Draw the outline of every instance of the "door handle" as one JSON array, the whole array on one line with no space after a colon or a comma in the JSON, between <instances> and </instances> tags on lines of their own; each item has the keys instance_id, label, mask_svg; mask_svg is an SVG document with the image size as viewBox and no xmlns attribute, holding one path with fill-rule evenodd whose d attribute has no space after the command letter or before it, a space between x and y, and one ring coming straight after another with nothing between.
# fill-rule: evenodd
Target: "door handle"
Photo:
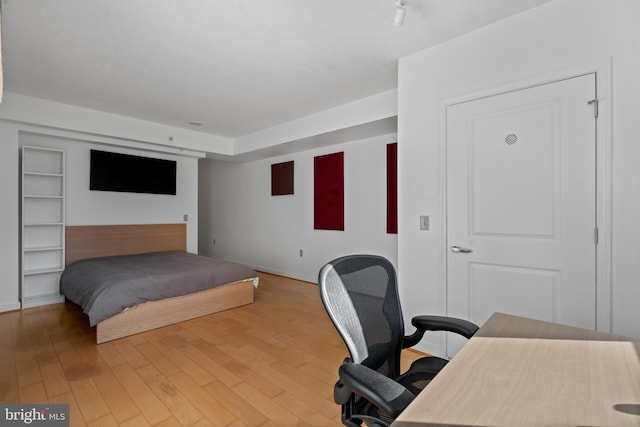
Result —
<instances>
[{"instance_id":1,"label":"door handle","mask_svg":"<svg viewBox=\"0 0 640 427\"><path fill-rule=\"evenodd\" d=\"M469 253L473 252L473 249L461 247L457 245L452 245L450 248L453 253Z\"/></svg>"}]
</instances>

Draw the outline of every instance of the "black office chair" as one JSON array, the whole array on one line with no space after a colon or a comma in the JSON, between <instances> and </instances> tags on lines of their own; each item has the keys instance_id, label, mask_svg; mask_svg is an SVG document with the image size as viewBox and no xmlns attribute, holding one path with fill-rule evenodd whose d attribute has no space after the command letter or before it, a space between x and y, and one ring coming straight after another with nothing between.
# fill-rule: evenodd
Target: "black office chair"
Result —
<instances>
[{"instance_id":1,"label":"black office chair","mask_svg":"<svg viewBox=\"0 0 640 427\"><path fill-rule=\"evenodd\" d=\"M319 287L322 301L332 321L345 343L350 354L339 368L339 379L334 388L334 400L342 406L342 420L344 425L352 427L360 426L364 423L371 426L388 426L446 364L447 360L435 357L425 357L414 361L407 372L400 374L400 363L401 349L415 346L427 331L451 331L470 339L479 327L465 320L439 316L415 316L411 322L417 329L411 336L404 336L404 325L398 293L396 273L392 264L385 258L373 255L352 255L336 259L323 266L319 274Z\"/></svg>"}]
</instances>

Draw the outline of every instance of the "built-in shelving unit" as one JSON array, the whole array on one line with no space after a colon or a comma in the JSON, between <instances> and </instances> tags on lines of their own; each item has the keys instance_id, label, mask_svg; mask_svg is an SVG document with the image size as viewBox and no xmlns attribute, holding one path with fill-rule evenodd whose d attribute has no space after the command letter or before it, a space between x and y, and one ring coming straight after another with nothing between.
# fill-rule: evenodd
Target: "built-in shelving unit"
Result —
<instances>
[{"instance_id":1,"label":"built-in shelving unit","mask_svg":"<svg viewBox=\"0 0 640 427\"><path fill-rule=\"evenodd\" d=\"M21 263L22 273L20 295L22 309L64 301L64 297L59 292L59 278L64 268L65 250L65 151L56 149L22 146L22 180L21 184L22 194L22 231L21 240L22 252Z\"/></svg>"}]
</instances>

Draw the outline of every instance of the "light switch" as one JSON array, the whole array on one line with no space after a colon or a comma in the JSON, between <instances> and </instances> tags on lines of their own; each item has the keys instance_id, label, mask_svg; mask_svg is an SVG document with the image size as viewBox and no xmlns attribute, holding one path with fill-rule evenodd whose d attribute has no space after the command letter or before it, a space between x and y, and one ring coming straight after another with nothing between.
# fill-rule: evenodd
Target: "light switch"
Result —
<instances>
[{"instance_id":1,"label":"light switch","mask_svg":"<svg viewBox=\"0 0 640 427\"><path fill-rule=\"evenodd\" d=\"M429 230L429 216L420 216L420 230Z\"/></svg>"}]
</instances>

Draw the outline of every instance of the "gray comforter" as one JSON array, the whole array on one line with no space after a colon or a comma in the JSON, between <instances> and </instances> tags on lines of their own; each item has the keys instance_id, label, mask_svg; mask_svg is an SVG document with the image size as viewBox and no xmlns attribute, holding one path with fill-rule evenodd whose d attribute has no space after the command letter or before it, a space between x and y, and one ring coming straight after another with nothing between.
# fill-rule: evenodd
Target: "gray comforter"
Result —
<instances>
[{"instance_id":1,"label":"gray comforter","mask_svg":"<svg viewBox=\"0 0 640 427\"><path fill-rule=\"evenodd\" d=\"M259 277L252 269L239 264L178 251L106 257L82 260L67 266L60 279L60 292L68 299L81 306L89 318L91 326L140 303L188 294L241 280Z\"/></svg>"}]
</instances>

